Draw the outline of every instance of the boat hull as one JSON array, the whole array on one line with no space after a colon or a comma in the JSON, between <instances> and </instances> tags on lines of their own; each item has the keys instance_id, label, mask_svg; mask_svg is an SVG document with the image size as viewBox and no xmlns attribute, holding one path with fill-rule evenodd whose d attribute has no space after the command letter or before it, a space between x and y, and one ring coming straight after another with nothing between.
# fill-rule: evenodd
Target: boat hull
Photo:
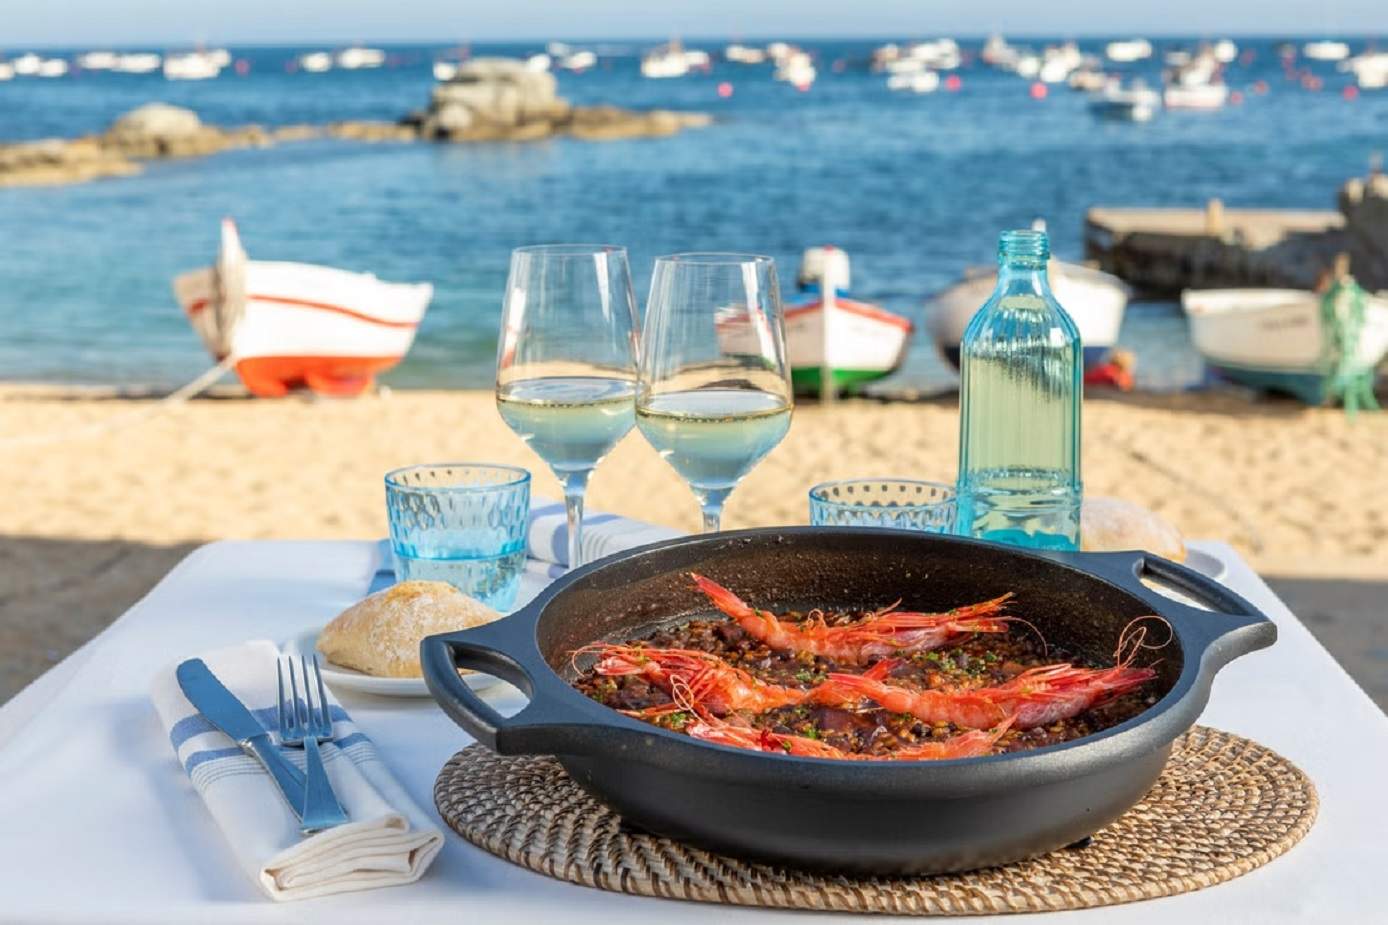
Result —
<instances>
[{"instance_id":1,"label":"boat hull","mask_svg":"<svg viewBox=\"0 0 1388 925\"><path fill-rule=\"evenodd\" d=\"M1131 290L1117 277L1078 265L1059 263L1053 266L1050 279L1053 293L1077 326L1084 349L1084 363L1087 370L1102 364L1117 342ZM931 301L929 328L942 355L954 368L958 369L960 343L970 320L991 295L996 285L996 273L981 273L964 280L936 295Z\"/></svg>"},{"instance_id":2,"label":"boat hull","mask_svg":"<svg viewBox=\"0 0 1388 925\"><path fill-rule=\"evenodd\" d=\"M1320 320L1320 297L1314 293L1298 290L1265 289L1190 290L1182 294L1182 305L1188 319L1193 343L1211 371L1252 388L1287 393L1313 405L1325 402L1329 371L1323 363L1324 341ZM1372 370L1388 353L1388 299L1369 296L1354 364Z\"/></svg>"},{"instance_id":3,"label":"boat hull","mask_svg":"<svg viewBox=\"0 0 1388 925\"><path fill-rule=\"evenodd\" d=\"M886 376L897 370L905 360L913 327L908 319L869 304L838 297L826 318L823 303L818 300L786 307L784 323L787 355L792 369L792 385L798 393L811 394L820 391L823 367L831 368L836 388L847 390ZM718 330L721 348L728 354L759 352L755 331L742 314L732 314L720 320Z\"/></svg>"},{"instance_id":4,"label":"boat hull","mask_svg":"<svg viewBox=\"0 0 1388 925\"><path fill-rule=\"evenodd\" d=\"M376 375L398 364L409 350L433 292L429 284L400 284L384 282L371 275L306 264L264 261L245 262L245 308L232 333L228 350L218 339L211 305L217 294L216 272L208 268L181 275L174 282L175 293L192 325L214 358L221 361L227 352L234 358L236 371L249 391L261 397L279 397L298 387L333 396L357 395L371 385Z\"/></svg>"}]
</instances>

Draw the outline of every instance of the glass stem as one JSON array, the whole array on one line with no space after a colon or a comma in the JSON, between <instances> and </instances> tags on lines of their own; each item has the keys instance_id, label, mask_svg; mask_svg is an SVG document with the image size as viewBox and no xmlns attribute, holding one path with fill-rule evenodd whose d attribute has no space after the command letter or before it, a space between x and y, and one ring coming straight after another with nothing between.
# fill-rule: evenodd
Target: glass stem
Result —
<instances>
[{"instance_id":1,"label":"glass stem","mask_svg":"<svg viewBox=\"0 0 1388 925\"><path fill-rule=\"evenodd\" d=\"M703 521L702 532L707 533L720 532L721 516L723 507L727 498L731 492L731 488L723 489L700 489L696 491L701 508Z\"/></svg>"},{"instance_id":2,"label":"glass stem","mask_svg":"<svg viewBox=\"0 0 1388 925\"><path fill-rule=\"evenodd\" d=\"M577 568L582 565L582 521L584 501L590 470L564 473L561 477L563 483L568 533L568 566L570 570Z\"/></svg>"}]
</instances>

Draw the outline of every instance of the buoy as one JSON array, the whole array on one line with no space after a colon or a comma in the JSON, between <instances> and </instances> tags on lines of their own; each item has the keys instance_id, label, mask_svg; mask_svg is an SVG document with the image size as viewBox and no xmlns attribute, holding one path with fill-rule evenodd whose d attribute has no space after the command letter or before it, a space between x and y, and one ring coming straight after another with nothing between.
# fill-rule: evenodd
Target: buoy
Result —
<instances>
[{"instance_id":1,"label":"buoy","mask_svg":"<svg viewBox=\"0 0 1388 925\"><path fill-rule=\"evenodd\" d=\"M832 71L835 73L842 73L846 70L847 62L843 59L836 59L832 65Z\"/></svg>"},{"instance_id":2,"label":"buoy","mask_svg":"<svg viewBox=\"0 0 1388 925\"><path fill-rule=\"evenodd\" d=\"M1357 98L1359 94L1358 86L1350 85L1343 88L1342 95L1345 100L1353 100Z\"/></svg>"},{"instance_id":3,"label":"buoy","mask_svg":"<svg viewBox=\"0 0 1388 925\"><path fill-rule=\"evenodd\" d=\"M731 97L734 91L733 83L724 80L717 85L717 95L721 98L725 99Z\"/></svg>"},{"instance_id":4,"label":"buoy","mask_svg":"<svg viewBox=\"0 0 1388 925\"><path fill-rule=\"evenodd\" d=\"M1031 84L1029 90L1030 97L1035 100L1041 100L1046 98L1048 94L1048 87L1043 83L1038 81Z\"/></svg>"},{"instance_id":5,"label":"buoy","mask_svg":"<svg viewBox=\"0 0 1388 925\"><path fill-rule=\"evenodd\" d=\"M794 85L799 92L807 92L811 88L812 82L806 81L803 81Z\"/></svg>"},{"instance_id":6,"label":"buoy","mask_svg":"<svg viewBox=\"0 0 1388 925\"><path fill-rule=\"evenodd\" d=\"M962 78L955 74L950 74L945 80L944 85L947 91L954 92L958 91L962 86Z\"/></svg>"},{"instance_id":7,"label":"buoy","mask_svg":"<svg viewBox=\"0 0 1388 925\"><path fill-rule=\"evenodd\" d=\"M1244 100L1244 96L1242 92L1238 91L1234 91L1230 93L1229 100L1232 105L1240 105Z\"/></svg>"},{"instance_id":8,"label":"buoy","mask_svg":"<svg viewBox=\"0 0 1388 925\"><path fill-rule=\"evenodd\" d=\"M235 61L234 68L235 72L240 76L244 76L248 74L250 70L250 62L245 59L238 59Z\"/></svg>"},{"instance_id":9,"label":"buoy","mask_svg":"<svg viewBox=\"0 0 1388 925\"><path fill-rule=\"evenodd\" d=\"M1266 81L1260 79L1254 83L1252 88L1255 93L1260 94L1264 94L1268 92L1269 86Z\"/></svg>"}]
</instances>

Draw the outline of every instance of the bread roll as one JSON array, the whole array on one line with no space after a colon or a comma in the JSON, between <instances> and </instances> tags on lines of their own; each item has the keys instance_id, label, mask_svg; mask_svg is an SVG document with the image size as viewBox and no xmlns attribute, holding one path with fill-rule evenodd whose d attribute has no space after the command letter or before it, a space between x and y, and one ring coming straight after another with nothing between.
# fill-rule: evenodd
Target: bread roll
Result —
<instances>
[{"instance_id":1,"label":"bread roll","mask_svg":"<svg viewBox=\"0 0 1388 925\"><path fill-rule=\"evenodd\" d=\"M1186 557L1186 549L1182 535L1173 525L1155 513L1137 504L1116 498L1098 497L1084 497L1081 510L1081 548L1086 551L1144 550L1181 563Z\"/></svg>"},{"instance_id":2,"label":"bread roll","mask_svg":"<svg viewBox=\"0 0 1388 925\"><path fill-rule=\"evenodd\" d=\"M320 633L316 647L331 663L380 677L409 678L422 677L418 646L425 636L475 627L499 619L502 615L443 581L405 581L369 596L345 610Z\"/></svg>"}]
</instances>

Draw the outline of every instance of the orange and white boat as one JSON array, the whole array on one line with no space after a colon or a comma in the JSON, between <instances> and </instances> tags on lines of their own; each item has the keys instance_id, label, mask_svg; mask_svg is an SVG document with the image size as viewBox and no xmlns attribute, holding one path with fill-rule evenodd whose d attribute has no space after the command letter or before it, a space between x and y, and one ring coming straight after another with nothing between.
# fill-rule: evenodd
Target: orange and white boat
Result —
<instances>
[{"instance_id":1,"label":"orange and white boat","mask_svg":"<svg viewBox=\"0 0 1388 925\"><path fill-rule=\"evenodd\" d=\"M232 221L224 218L221 230L221 248L216 265L179 275L173 282L174 292L190 322L215 360L233 367L246 387L258 397L280 397L292 389L307 388L317 393L340 396L358 395L371 385L376 375L398 364L410 349L433 292L432 285L389 283L368 274L303 263L249 260Z\"/></svg>"}]
</instances>

